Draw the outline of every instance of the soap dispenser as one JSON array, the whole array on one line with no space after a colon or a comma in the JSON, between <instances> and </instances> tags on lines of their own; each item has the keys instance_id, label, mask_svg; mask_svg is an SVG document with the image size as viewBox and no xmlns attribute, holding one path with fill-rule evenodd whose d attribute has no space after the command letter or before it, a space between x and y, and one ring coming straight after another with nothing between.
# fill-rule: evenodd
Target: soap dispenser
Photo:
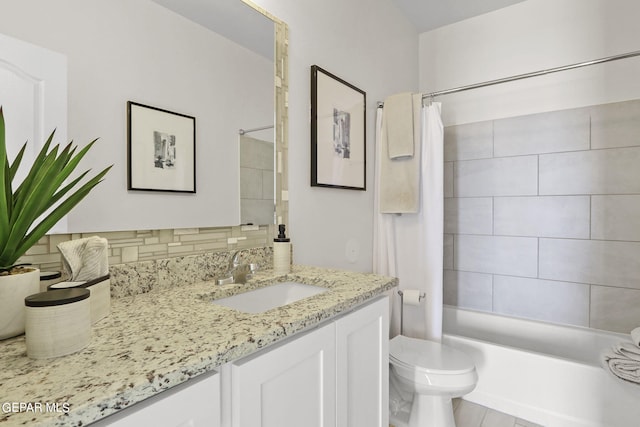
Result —
<instances>
[{"instance_id":1,"label":"soap dispenser","mask_svg":"<svg viewBox=\"0 0 640 427\"><path fill-rule=\"evenodd\" d=\"M290 255L291 251L290 246L290 239L285 236L285 224L279 224L278 228L279 232L278 236L274 239L273 250L273 256L274 274L286 274L290 272L290 268L291 260Z\"/></svg>"}]
</instances>

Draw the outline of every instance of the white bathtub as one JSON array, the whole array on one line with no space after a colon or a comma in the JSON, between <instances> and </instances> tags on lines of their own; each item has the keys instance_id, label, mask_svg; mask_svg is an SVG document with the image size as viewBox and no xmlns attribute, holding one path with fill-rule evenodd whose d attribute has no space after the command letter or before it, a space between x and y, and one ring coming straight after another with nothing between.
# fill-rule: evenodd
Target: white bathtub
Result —
<instances>
[{"instance_id":1,"label":"white bathtub","mask_svg":"<svg viewBox=\"0 0 640 427\"><path fill-rule=\"evenodd\" d=\"M549 427L621 427L640 426L640 386L617 379L601 367L599 358L601 351L623 340L630 341L628 335L609 333L583 328L513 318L444 306L444 343L464 351L474 359L480 379L475 390L464 399Z\"/></svg>"}]
</instances>

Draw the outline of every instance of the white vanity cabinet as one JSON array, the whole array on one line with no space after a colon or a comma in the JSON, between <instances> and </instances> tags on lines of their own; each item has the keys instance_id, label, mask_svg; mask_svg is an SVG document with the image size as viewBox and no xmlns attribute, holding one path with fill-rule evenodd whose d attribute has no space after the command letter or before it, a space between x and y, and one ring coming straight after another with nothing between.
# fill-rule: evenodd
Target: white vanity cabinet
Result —
<instances>
[{"instance_id":1,"label":"white vanity cabinet","mask_svg":"<svg viewBox=\"0 0 640 427\"><path fill-rule=\"evenodd\" d=\"M384 297L360 307L317 328L294 336L283 343L223 367L222 376L229 375L231 415L227 421L231 427L388 427L388 298Z\"/></svg>"},{"instance_id":2,"label":"white vanity cabinet","mask_svg":"<svg viewBox=\"0 0 640 427\"><path fill-rule=\"evenodd\" d=\"M296 334L259 352L220 367L220 373L205 374L137 404L114 415L98 422L94 426L132 427L137 426L192 427L388 427L388 297L380 297L307 331Z\"/></svg>"},{"instance_id":3,"label":"white vanity cabinet","mask_svg":"<svg viewBox=\"0 0 640 427\"><path fill-rule=\"evenodd\" d=\"M334 324L329 324L302 335L256 356L232 363L231 378L232 427L335 427L335 382L336 378L335 341Z\"/></svg>"},{"instance_id":4,"label":"white vanity cabinet","mask_svg":"<svg viewBox=\"0 0 640 427\"><path fill-rule=\"evenodd\" d=\"M93 427L135 427L146 426L169 427L221 427L221 418L220 373L212 372L195 378L136 404L98 422L91 425Z\"/></svg>"},{"instance_id":5,"label":"white vanity cabinet","mask_svg":"<svg viewBox=\"0 0 640 427\"><path fill-rule=\"evenodd\" d=\"M338 319L335 323L336 327L337 394L337 427L388 427L388 406L389 339L389 305L388 298L382 298Z\"/></svg>"}]
</instances>

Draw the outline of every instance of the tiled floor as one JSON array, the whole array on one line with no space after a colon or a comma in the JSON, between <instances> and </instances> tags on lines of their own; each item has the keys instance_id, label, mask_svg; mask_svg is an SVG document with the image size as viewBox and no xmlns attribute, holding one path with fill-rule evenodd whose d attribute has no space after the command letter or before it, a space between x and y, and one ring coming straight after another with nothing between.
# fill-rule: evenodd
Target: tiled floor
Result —
<instances>
[{"instance_id":1,"label":"tiled floor","mask_svg":"<svg viewBox=\"0 0 640 427\"><path fill-rule=\"evenodd\" d=\"M538 424L533 423L513 416L487 408L477 404L460 399L454 399L453 403L454 409L454 416L457 427L543 427Z\"/></svg>"}]
</instances>

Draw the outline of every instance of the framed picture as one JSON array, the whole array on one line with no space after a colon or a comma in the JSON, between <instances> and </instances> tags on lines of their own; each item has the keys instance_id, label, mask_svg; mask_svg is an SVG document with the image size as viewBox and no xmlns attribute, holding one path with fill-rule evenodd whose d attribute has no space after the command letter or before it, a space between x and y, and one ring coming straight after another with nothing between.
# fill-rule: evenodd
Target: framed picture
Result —
<instances>
[{"instance_id":1,"label":"framed picture","mask_svg":"<svg viewBox=\"0 0 640 427\"><path fill-rule=\"evenodd\" d=\"M314 64L311 68L311 186L327 187L360 190L366 190L366 93Z\"/></svg>"},{"instance_id":2,"label":"framed picture","mask_svg":"<svg viewBox=\"0 0 640 427\"><path fill-rule=\"evenodd\" d=\"M195 127L195 117L185 115L129 101L127 105L128 119L128 190L177 192L196 193L195 174L196 170L195 159L196 150Z\"/></svg>"}]
</instances>

